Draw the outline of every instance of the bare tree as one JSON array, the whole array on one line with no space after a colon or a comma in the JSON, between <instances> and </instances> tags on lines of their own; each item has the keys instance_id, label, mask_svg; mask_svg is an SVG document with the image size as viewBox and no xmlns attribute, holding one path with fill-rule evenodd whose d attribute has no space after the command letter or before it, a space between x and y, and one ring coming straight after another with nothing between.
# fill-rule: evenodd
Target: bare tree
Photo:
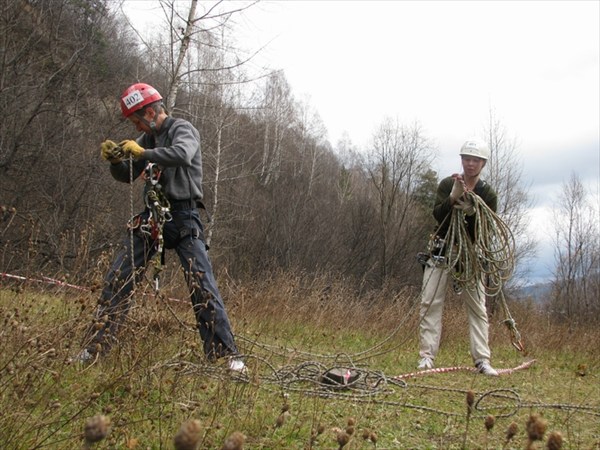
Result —
<instances>
[{"instance_id":1,"label":"bare tree","mask_svg":"<svg viewBox=\"0 0 600 450\"><path fill-rule=\"evenodd\" d=\"M589 196L577 174L573 173L568 181L563 184L561 195L554 211L555 237L555 265L553 288L553 303L554 311L564 315L572 327L579 323L597 323L600 319L600 244L599 215L598 204L593 204L588 201Z\"/></svg>"},{"instance_id":2,"label":"bare tree","mask_svg":"<svg viewBox=\"0 0 600 450\"><path fill-rule=\"evenodd\" d=\"M406 237L417 228L412 222L416 202L415 191L424 172L429 169L432 153L430 145L417 124L412 127L402 126L387 117L374 136L373 145L369 152L370 160L369 175L378 199L378 213L377 222L379 229L379 266L381 281L385 280L393 267L399 267L398 262L404 260L409 256L408 245L412 240Z\"/></svg>"},{"instance_id":3,"label":"bare tree","mask_svg":"<svg viewBox=\"0 0 600 450\"><path fill-rule=\"evenodd\" d=\"M294 116L295 110L290 87L282 73L274 73L268 78L265 90L263 112L264 133L263 144L262 161L260 173L263 184L268 185L273 177L277 177L279 172L282 158L282 143L287 130L294 121Z\"/></svg>"},{"instance_id":4,"label":"bare tree","mask_svg":"<svg viewBox=\"0 0 600 450\"><path fill-rule=\"evenodd\" d=\"M4 116L0 126L0 197L3 203L16 207L17 213L13 228L6 234L11 252L22 254L10 259L17 266L56 271L70 266L84 254L80 244L84 230L88 233L84 241L92 248L103 245L95 236L110 233L110 226L106 226L105 200L96 194L104 190L104 182L96 167L98 160L98 142L105 138L108 131L118 132L118 123L108 111L118 109L118 104L106 94L135 64L136 56L129 37L110 14L105 1L77 2L66 0L48 0L32 1L12 0L2 4L2 19L0 25L0 106ZM35 257L28 249L29 244L35 247ZM85 226L94 223L95 229Z\"/></svg>"},{"instance_id":5,"label":"bare tree","mask_svg":"<svg viewBox=\"0 0 600 450\"><path fill-rule=\"evenodd\" d=\"M310 106L308 97L299 104L299 113L300 119L298 124L301 132L300 152L308 156L310 162L307 195L311 196L315 179L318 175L319 162L324 157L324 145L326 134L326 129L319 114Z\"/></svg>"},{"instance_id":6,"label":"bare tree","mask_svg":"<svg viewBox=\"0 0 600 450\"><path fill-rule=\"evenodd\" d=\"M535 242L527 232L529 223L527 212L532 203L528 195L526 186L523 177L523 166L519 153L519 149L516 139L508 137L506 129L496 115L491 107L489 113L489 122L485 130L486 139L491 151L490 158L486 167L487 180L498 193L498 213L510 229L515 239L516 245L515 256L517 269L517 273L522 277L528 273L527 260L535 256Z\"/></svg>"}]
</instances>

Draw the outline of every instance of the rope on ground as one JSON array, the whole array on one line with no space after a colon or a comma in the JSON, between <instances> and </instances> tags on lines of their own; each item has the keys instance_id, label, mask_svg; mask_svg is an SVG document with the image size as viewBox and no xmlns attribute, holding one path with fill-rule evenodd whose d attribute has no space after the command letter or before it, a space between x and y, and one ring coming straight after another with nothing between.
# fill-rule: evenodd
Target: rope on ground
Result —
<instances>
[{"instance_id":1,"label":"rope on ground","mask_svg":"<svg viewBox=\"0 0 600 450\"><path fill-rule=\"evenodd\" d=\"M455 367L436 368L403 374L392 378L399 380L434 374L445 373L460 371L466 371L474 373L478 373L479 371L476 367L458 366L453 366ZM501 369L496 369L499 375L509 375L517 371L529 368L537 361L534 359L525 362L513 368Z\"/></svg>"},{"instance_id":2,"label":"rope on ground","mask_svg":"<svg viewBox=\"0 0 600 450\"><path fill-rule=\"evenodd\" d=\"M448 406L457 405L457 411L420 404L422 396L417 392L422 390L441 391L464 398L471 389L462 389L443 386L431 386L406 382L409 374L391 377L380 371L373 371L363 367L350 366L351 376L347 383L332 383L326 379L325 375L337 369L347 370L348 367L328 366L316 361L305 361L295 365L291 364L276 367L270 361L257 355L242 355L246 360L254 359L253 369L250 374L242 374L230 371L223 364L197 363L182 359L182 354L177 354L170 360L155 364L151 370L160 370L166 368L178 371L179 376L208 377L225 382L229 381L247 383L260 389L273 390L284 399L293 394L357 403L375 404L393 407L418 410L424 412L456 417L464 416L463 401L447 401ZM506 418L516 415L520 410L535 407L577 412L600 417L600 408L596 406L534 402L524 402L518 392L511 388L499 388L475 393L474 411L480 418L492 413L497 418ZM477 370L469 367L454 367L450 368L422 371L421 375L458 371L473 372ZM503 376L529 368L536 361L530 361L513 368L498 370Z\"/></svg>"}]
</instances>

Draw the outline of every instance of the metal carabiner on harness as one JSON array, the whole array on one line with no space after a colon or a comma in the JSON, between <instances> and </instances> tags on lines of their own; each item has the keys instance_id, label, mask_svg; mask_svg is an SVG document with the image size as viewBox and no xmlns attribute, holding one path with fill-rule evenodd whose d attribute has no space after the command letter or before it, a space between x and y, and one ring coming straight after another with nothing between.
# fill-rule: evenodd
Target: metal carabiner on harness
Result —
<instances>
[{"instance_id":1,"label":"metal carabiner on harness","mask_svg":"<svg viewBox=\"0 0 600 450\"><path fill-rule=\"evenodd\" d=\"M513 318L506 318L503 322L507 327L511 335L511 343L520 353L526 354L525 346L524 345L519 331L517 330L516 323Z\"/></svg>"},{"instance_id":2,"label":"metal carabiner on harness","mask_svg":"<svg viewBox=\"0 0 600 450\"><path fill-rule=\"evenodd\" d=\"M160 167L155 163L150 162L146 166L143 173L143 176L146 182L151 184L153 186L157 185L159 181L162 171Z\"/></svg>"},{"instance_id":3,"label":"metal carabiner on harness","mask_svg":"<svg viewBox=\"0 0 600 450\"><path fill-rule=\"evenodd\" d=\"M149 212L149 217L147 223L140 226L141 232L148 233L155 242L157 251L156 256L153 262L154 266L154 290L158 293L159 285L159 275L163 268L164 260L164 245L163 228L165 223L172 220L172 216L170 210L170 203L167 198L159 181L162 174L161 168L156 163L149 163L144 170L144 178L146 182L145 205Z\"/></svg>"}]
</instances>

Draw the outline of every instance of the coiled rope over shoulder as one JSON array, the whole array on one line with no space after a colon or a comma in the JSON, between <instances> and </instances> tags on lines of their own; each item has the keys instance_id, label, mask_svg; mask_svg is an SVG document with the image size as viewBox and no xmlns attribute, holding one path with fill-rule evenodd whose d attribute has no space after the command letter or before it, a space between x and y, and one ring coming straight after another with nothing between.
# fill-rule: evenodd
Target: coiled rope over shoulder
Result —
<instances>
[{"instance_id":1,"label":"coiled rope over shoulder","mask_svg":"<svg viewBox=\"0 0 600 450\"><path fill-rule=\"evenodd\" d=\"M505 283L511 276L514 270L515 240L508 226L478 195L469 191L464 194L468 201L473 204L475 225L473 239L469 236L466 226L465 213L459 209L453 208L451 214L449 227L445 240L446 258L447 264L453 278L461 284L475 283L485 277L487 281L487 295L496 296L501 292Z\"/></svg>"},{"instance_id":2,"label":"coiled rope over shoulder","mask_svg":"<svg viewBox=\"0 0 600 450\"><path fill-rule=\"evenodd\" d=\"M474 220L474 237L470 237L467 229L464 211L453 207L450 217L450 223L445 239L445 259L449 273L459 285L472 284L477 285L479 280L485 280L486 286L486 295L492 297L496 296L500 299L505 318L503 322L507 327L511 335L511 343L519 351L525 354L525 349L519 332L507 306L503 291L504 284L513 275L515 263L515 242L513 234L507 224L474 192L470 191L464 193L465 200L473 206L472 216Z\"/></svg>"}]
</instances>

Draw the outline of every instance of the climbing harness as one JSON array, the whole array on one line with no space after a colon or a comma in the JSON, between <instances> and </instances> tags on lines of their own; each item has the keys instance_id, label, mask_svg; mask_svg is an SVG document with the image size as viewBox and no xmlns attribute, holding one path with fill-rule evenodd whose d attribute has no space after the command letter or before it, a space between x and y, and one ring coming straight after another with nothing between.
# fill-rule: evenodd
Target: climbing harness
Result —
<instances>
[{"instance_id":1,"label":"climbing harness","mask_svg":"<svg viewBox=\"0 0 600 450\"><path fill-rule=\"evenodd\" d=\"M144 202L149 215L147 219L142 215L139 214L132 217L127 224L128 228L132 231L138 229L143 234L149 236L156 246L156 254L152 262L154 268L153 281L155 293L159 291L159 277L164 265L164 239L163 232L164 224L171 221L172 217L170 209L170 204L164 193L160 180L162 173L161 167L154 163L148 163L142 175L145 182L145 187Z\"/></svg>"},{"instance_id":2,"label":"climbing harness","mask_svg":"<svg viewBox=\"0 0 600 450\"><path fill-rule=\"evenodd\" d=\"M146 182L145 199L146 208L150 211L150 216L145 227L141 225L140 230L144 233L149 234L156 243L157 249L157 253L153 260L154 272L154 290L158 293L159 287L159 277L164 265L164 245L163 228L165 223L172 220L170 209L170 204L163 191L162 186L159 182L162 174L162 171L158 165L154 163L148 163L144 171L144 178Z\"/></svg>"}]
</instances>

